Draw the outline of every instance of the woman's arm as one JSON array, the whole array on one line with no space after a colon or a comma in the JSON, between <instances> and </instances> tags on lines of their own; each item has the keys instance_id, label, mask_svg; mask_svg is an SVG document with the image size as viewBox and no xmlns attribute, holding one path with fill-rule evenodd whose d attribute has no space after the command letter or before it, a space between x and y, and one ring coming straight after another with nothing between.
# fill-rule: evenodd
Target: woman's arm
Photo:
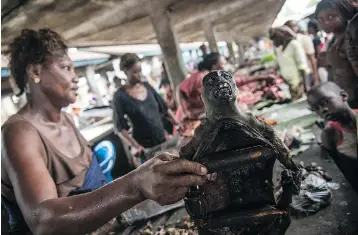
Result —
<instances>
[{"instance_id":1,"label":"woman's arm","mask_svg":"<svg viewBox=\"0 0 358 235\"><path fill-rule=\"evenodd\" d=\"M121 131L116 134L118 134L130 145L138 149L138 148L142 148L142 147L128 132L128 131L123 129L122 131L121 129Z\"/></svg>"},{"instance_id":2,"label":"woman's arm","mask_svg":"<svg viewBox=\"0 0 358 235\"><path fill-rule=\"evenodd\" d=\"M187 102L187 98L183 92L179 89L178 89L177 93L178 95L179 103L182 109L183 115L185 117L189 116L189 112Z\"/></svg>"},{"instance_id":3,"label":"woman's arm","mask_svg":"<svg viewBox=\"0 0 358 235\"><path fill-rule=\"evenodd\" d=\"M353 69L356 76L357 77L358 77L358 42L355 42L356 45L352 46L348 48L348 59Z\"/></svg>"},{"instance_id":4,"label":"woman's arm","mask_svg":"<svg viewBox=\"0 0 358 235\"><path fill-rule=\"evenodd\" d=\"M307 75L308 66L307 59L304 49L298 41L294 41L293 45L294 49L294 58L296 62L298 69L302 78L302 82L304 82Z\"/></svg>"},{"instance_id":5,"label":"woman's arm","mask_svg":"<svg viewBox=\"0 0 358 235\"><path fill-rule=\"evenodd\" d=\"M175 115L173 111L170 109L168 109L168 115L170 122L172 122L173 125L180 125L180 124L179 120L177 120Z\"/></svg>"},{"instance_id":6,"label":"woman's arm","mask_svg":"<svg viewBox=\"0 0 358 235\"><path fill-rule=\"evenodd\" d=\"M127 210L145 199L151 199L157 201L161 204L170 204L182 199L185 195L190 185L203 184L205 180L206 169L200 164L183 160L173 160L172 156L164 155L151 159L134 171L93 192L70 197L58 198L56 186L46 167L46 153L42 141L37 132L31 125L24 123L19 123L9 126L3 130L3 139L2 170L7 172L15 192L16 200L27 223L33 234L48 235L59 234L63 235L72 234L84 234L94 231L116 216Z\"/></svg>"},{"instance_id":7,"label":"woman's arm","mask_svg":"<svg viewBox=\"0 0 358 235\"><path fill-rule=\"evenodd\" d=\"M118 135L125 141L130 145L138 149L142 148L132 136L127 132L128 126L126 120L124 117L125 112L123 106L123 99L121 102L120 95L121 94L115 93L113 100L112 108L113 110L113 120L115 132Z\"/></svg>"}]
</instances>

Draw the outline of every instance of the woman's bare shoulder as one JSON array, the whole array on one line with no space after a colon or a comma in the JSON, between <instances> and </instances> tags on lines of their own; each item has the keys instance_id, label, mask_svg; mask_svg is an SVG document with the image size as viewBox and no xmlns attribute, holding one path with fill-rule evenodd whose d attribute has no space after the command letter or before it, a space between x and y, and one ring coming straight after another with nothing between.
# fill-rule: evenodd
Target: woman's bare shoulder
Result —
<instances>
[{"instance_id":1,"label":"woman's bare shoulder","mask_svg":"<svg viewBox=\"0 0 358 235\"><path fill-rule=\"evenodd\" d=\"M18 152L13 149L20 149L24 150L24 148L33 147L39 146L41 139L37 130L33 124L31 124L31 119L25 116L18 116L12 117L2 126L1 132L3 141L2 142L2 150L6 152L10 152L15 155L13 151Z\"/></svg>"}]
</instances>

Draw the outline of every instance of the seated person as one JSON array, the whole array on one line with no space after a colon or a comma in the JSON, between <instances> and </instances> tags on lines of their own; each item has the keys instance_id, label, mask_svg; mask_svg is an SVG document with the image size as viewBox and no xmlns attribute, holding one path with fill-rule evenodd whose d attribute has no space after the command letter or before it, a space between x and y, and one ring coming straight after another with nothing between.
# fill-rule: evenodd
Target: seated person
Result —
<instances>
[{"instance_id":1,"label":"seated person","mask_svg":"<svg viewBox=\"0 0 358 235\"><path fill-rule=\"evenodd\" d=\"M321 134L321 156L325 158L331 156L347 180L358 193L358 180L357 173L358 169L357 146L357 125L356 121L358 110L352 110L348 104L348 94L333 82L326 82L313 87L307 94L309 104L311 108L327 121L327 125L323 130Z\"/></svg>"}]
</instances>

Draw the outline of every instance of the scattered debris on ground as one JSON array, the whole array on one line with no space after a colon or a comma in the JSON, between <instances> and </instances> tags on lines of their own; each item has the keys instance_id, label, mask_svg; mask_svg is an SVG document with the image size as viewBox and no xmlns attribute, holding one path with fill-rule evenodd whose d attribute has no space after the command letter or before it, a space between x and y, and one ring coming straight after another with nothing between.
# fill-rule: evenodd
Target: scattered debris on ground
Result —
<instances>
[{"instance_id":1,"label":"scattered debris on ground","mask_svg":"<svg viewBox=\"0 0 358 235\"><path fill-rule=\"evenodd\" d=\"M170 225L165 225L161 226L154 231L153 232L153 227L150 222L142 229L139 232L139 234L144 235L197 235L198 233L195 227L193 222L191 221L189 216L186 216L179 220L174 224Z\"/></svg>"},{"instance_id":2,"label":"scattered debris on ground","mask_svg":"<svg viewBox=\"0 0 358 235\"><path fill-rule=\"evenodd\" d=\"M327 206L330 205L332 195L331 190L335 190L339 189L339 184L331 182L332 179L323 168L319 166L313 162L305 167L303 162L299 163L303 167L302 174L301 190L299 195L292 197L291 211L292 215L300 217L310 215L315 213Z\"/></svg>"}]
</instances>

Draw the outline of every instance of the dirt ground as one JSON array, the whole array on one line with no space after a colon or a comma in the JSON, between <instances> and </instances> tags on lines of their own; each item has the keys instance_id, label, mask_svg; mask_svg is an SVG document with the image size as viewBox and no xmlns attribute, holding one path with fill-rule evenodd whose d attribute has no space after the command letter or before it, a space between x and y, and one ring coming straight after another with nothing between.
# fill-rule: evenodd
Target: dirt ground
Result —
<instances>
[{"instance_id":1,"label":"dirt ground","mask_svg":"<svg viewBox=\"0 0 358 235\"><path fill-rule=\"evenodd\" d=\"M306 163L315 162L324 168L333 179L333 181L340 184L340 188L337 190L332 190L333 197L331 205L318 212L317 214L308 217L297 219L293 219L290 227L286 233L286 235L358 235L358 195L349 185L334 163L321 160L319 156L319 147L315 146L295 158L296 161L303 161Z\"/></svg>"},{"instance_id":2,"label":"dirt ground","mask_svg":"<svg viewBox=\"0 0 358 235\"><path fill-rule=\"evenodd\" d=\"M293 159L297 162L303 161L306 165L312 162L316 162L320 167L321 165L334 180L332 181L340 184L340 188L332 192L333 196L331 205L323 209L314 215L303 218L292 218L292 223L285 235L358 235L358 195L349 185L334 163L335 162L322 161L319 156L319 147L314 145L313 147ZM164 224L175 224L180 219L187 215L185 209L182 208L175 211L169 212L152 220L151 223L154 229ZM119 231L115 234L127 235L138 234L138 229L143 226L135 226Z\"/></svg>"}]
</instances>

